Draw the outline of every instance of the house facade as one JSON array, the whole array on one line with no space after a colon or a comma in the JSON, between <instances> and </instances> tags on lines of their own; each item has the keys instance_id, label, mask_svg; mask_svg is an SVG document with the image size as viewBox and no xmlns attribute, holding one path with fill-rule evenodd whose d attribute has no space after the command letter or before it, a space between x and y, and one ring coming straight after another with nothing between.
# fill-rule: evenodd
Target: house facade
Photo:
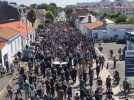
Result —
<instances>
[{"instance_id":1,"label":"house facade","mask_svg":"<svg viewBox=\"0 0 134 100\"><path fill-rule=\"evenodd\" d=\"M131 83L133 89L134 87L134 31L130 31L132 32L128 32L126 33L127 39L126 49L125 54L125 76L127 80Z\"/></svg>"},{"instance_id":2,"label":"house facade","mask_svg":"<svg viewBox=\"0 0 134 100\"><path fill-rule=\"evenodd\" d=\"M132 30L134 30L134 25L130 24L118 24L110 23L110 24L103 22L98 21L97 23L97 21L93 23L89 23L85 25L87 26L85 26L87 30L86 33L91 36L91 34L93 38L97 41L101 40L101 41L105 40L103 41L115 40L120 41L125 40L126 36L126 32L128 32Z\"/></svg>"},{"instance_id":3,"label":"house facade","mask_svg":"<svg viewBox=\"0 0 134 100\"><path fill-rule=\"evenodd\" d=\"M10 64L12 63L14 59L14 55L18 52L22 50L22 38L19 33L18 31L8 28L0 28L0 54L1 54L0 58L0 62L3 68L4 66L5 68L7 61L9 65Z\"/></svg>"},{"instance_id":4,"label":"house facade","mask_svg":"<svg viewBox=\"0 0 134 100\"><path fill-rule=\"evenodd\" d=\"M94 39L98 38L98 34L95 32L103 32L100 30L103 26L104 25L102 21L94 21L96 22L88 23L85 25L86 34L90 39L94 38Z\"/></svg>"},{"instance_id":5,"label":"house facade","mask_svg":"<svg viewBox=\"0 0 134 100\"><path fill-rule=\"evenodd\" d=\"M4 68L5 66L5 61L9 61L8 62L10 65L13 61L15 54L20 51L21 52L25 49L26 45L30 46L31 43L35 41L35 32L33 27L32 29L32 25L27 21L21 20L20 21L16 21L0 24L0 41L1 39L0 43L1 47L0 45L1 55L1 63ZM10 38L7 38L8 37Z\"/></svg>"},{"instance_id":6,"label":"house facade","mask_svg":"<svg viewBox=\"0 0 134 100\"><path fill-rule=\"evenodd\" d=\"M128 32L126 33L127 37L127 50L134 50L134 32Z\"/></svg>"},{"instance_id":7,"label":"house facade","mask_svg":"<svg viewBox=\"0 0 134 100\"><path fill-rule=\"evenodd\" d=\"M56 21L61 21L62 22L67 20L66 17L66 15L64 11L60 11L58 14L57 18L56 16Z\"/></svg>"},{"instance_id":8,"label":"house facade","mask_svg":"<svg viewBox=\"0 0 134 100\"><path fill-rule=\"evenodd\" d=\"M19 32L19 33L22 37L22 41L23 49L26 45L30 45L30 43L35 41L35 31L31 24L28 20L22 19L22 20L10 22L8 23L0 24L0 27L7 27L15 30Z\"/></svg>"},{"instance_id":9,"label":"house facade","mask_svg":"<svg viewBox=\"0 0 134 100\"><path fill-rule=\"evenodd\" d=\"M87 34L86 33L85 25L88 23L91 23L96 21L97 20L96 17L91 14L90 13L88 9L76 9L73 13L74 21L73 19L75 27L83 34Z\"/></svg>"}]
</instances>

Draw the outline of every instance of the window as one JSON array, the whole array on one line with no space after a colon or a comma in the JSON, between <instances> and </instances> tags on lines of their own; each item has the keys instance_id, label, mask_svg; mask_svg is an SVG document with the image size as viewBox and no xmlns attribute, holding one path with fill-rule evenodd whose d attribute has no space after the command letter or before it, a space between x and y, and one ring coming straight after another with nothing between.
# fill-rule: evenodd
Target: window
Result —
<instances>
[{"instance_id":1,"label":"window","mask_svg":"<svg viewBox=\"0 0 134 100\"><path fill-rule=\"evenodd\" d=\"M11 40L11 53L13 53L13 44Z\"/></svg>"},{"instance_id":2,"label":"window","mask_svg":"<svg viewBox=\"0 0 134 100\"><path fill-rule=\"evenodd\" d=\"M2 58L1 49L0 52L0 63L2 63Z\"/></svg>"},{"instance_id":3,"label":"window","mask_svg":"<svg viewBox=\"0 0 134 100\"><path fill-rule=\"evenodd\" d=\"M17 53L17 39L15 39L15 53Z\"/></svg>"}]
</instances>

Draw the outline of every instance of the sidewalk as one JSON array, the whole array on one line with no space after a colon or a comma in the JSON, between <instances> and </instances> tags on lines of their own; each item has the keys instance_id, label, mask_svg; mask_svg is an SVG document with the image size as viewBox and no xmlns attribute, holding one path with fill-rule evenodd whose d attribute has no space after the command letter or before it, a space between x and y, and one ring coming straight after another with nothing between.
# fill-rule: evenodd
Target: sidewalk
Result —
<instances>
[{"instance_id":1,"label":"sidewalk","mask_svg":"<svg viewBox=\"0 0 134 100\"><path fill-rule=\"evenodd\" d=\"M109 69L106 69L106 67L103 68L103 70L101 71L100 75L104 83L105 82L106 78L109 75L111 76L112 79L112 75L114 70L112 70L111 68L113 67L111 67L113 65L113 62L107 58L107 56L99 51L98 48L95 48L96 49L96 53L98 53L98 55L103 55L106 61L105 63L105 66L106 66L107 62L109 63L110 66L109 66ZM124 99L119 99L119 97L118 96L115 96L117 94L121 92L121 90L120 90L120 85L118 85L118 86L114 87L112 89L113 90L114 96L113 96L115 98L115 100L124 100ZM125 68L123 66L121 66L121 64L120 63L116 70L118 70L121 76L121 82L124 80L124 77L123 74L125 72ZM124 68L124 70L123 70L124 72L121 72L120 70L119 67L123 67ZM131 99L129 98L129 100L134 100L134 98ZM123 62L119 62L125 64ZM125 66L125 65L124 65ZM111 69L111 70L110 70ZM132 95L133 95L133 94Z\"/></svg>"},{"instance_id":2,"label":"sidewalk","mask_svg":"<svg viewBox=\"0 0 134 100\"><path fill-rule=\"evenodd\" d=\"M15 75L17 75L16 71L15 74L14 72L12 76L12 74L10 75L5 76L1 78L0 79L0 100L5 100L5 98L7 94L7 87L8 85L12 86L13 89L16 83L16 79L14 78L19 77ZM21 66L25 66L24 67L27 72L27 67L25 65L27 64L23 62L20 62Z\"/></svg>"},{"instance_id":3,"label":"sidewalk","mask_svg":"<svg viewBox=\"0 0 134 100\"><path fill-rule=\"evenodd\" d=\"M10 84L12 85L13 81L13 76L11 75L7 75L9 76L6 76L0 79L0 100L4 100L7 93L7 89L6 89L9 84Z\"/></svg>"}]
</instances>

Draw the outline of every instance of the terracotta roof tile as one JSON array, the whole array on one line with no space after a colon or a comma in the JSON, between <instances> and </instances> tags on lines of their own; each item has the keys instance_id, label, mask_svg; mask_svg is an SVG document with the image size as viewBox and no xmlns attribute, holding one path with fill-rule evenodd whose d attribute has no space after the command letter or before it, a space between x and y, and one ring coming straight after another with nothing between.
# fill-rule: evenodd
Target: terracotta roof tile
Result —
<instances>
[{"instance_id":1,"label":"terracotta roof tile","mask_svg":"<svg viewBox=\"0 0 134 100\"><path fill-rule=\"evenodd\" d=\"M16 21L8 23L2 24L0 24L0 28L1 27L11 28L19 32L19 33L22 37L26 38L28 33L35 31L34 30L32 27L32 25L30 25L29 26L28 21L26 21L20 20L22 21Z\"/></svg>"},{"instance_id":2,"label":"terracotta roof tile","mask_svg":"<svg viewBox=\"0 0 134 100\"><path fill-rule=\"evenodd\" d=\"M87 28L91 30L99 28L103 26L104 25L102 21L97 21L95 22L89 23L85 25Z\"/></svg>"},{"instance_id":3,"label":"terracotta roof tile","mask_svg":"<svg viewBox=\"0 0 134 100\"><path fill-rule=\"evenodd\" d=\"M7 40L11 39L12 38L17 35L18 35L19 32L13 29L9 28L0 27L0 38Z\"/></svg>"}]
</instances>

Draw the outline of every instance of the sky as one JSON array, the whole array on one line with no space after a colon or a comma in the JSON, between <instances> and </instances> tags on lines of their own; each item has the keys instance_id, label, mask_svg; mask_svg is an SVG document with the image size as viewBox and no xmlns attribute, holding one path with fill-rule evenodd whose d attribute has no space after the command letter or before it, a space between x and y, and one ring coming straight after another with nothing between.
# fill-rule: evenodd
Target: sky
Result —
<instances>
[{"instance_id":1,"label":"sky","mask_svg":"<svg viewBox=\"0 0 134 100\"><path fill-rule=\"evenodd\" d=\"M0 0L0 1L4 1L15 2L18 4L22 4L29 5L35 3L39 4L42 3L55 3L59 6L64 7L67 5L74 4L81 2L96 2L101 0ZM132 1L134 0L129 0Z\"/></svg>"}]
</instances>

